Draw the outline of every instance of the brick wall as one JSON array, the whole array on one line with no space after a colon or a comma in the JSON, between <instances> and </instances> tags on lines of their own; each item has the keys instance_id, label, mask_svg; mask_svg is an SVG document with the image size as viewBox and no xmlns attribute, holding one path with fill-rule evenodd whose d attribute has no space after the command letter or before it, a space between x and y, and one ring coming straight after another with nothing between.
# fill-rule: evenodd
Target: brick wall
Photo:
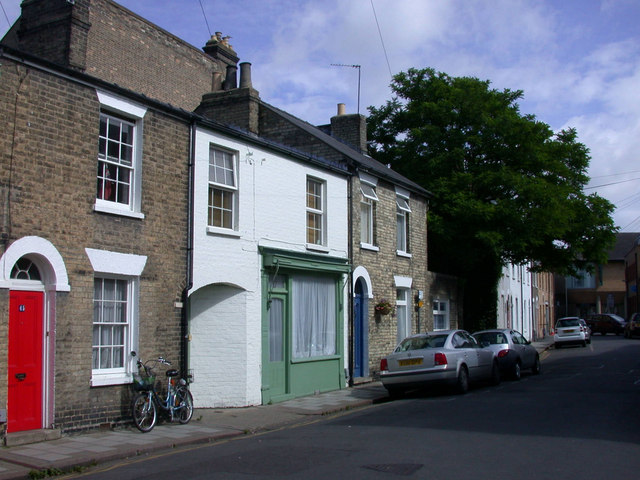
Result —
<instances>
[{"instance_id":1,"label":"brick wall","mask_svg":"<svg viewBox=\"0 0 640 480\"><path fill-rule=\"evenodd\" d=\"M180 311L175 307L185 283L186 261L188 154L189 129L186 123L158 111L148 110L144 119L142 171L142 212L146 218L139 219L94 212L99 116L99 105L95 90L63 78L15 63L3 57L0 74L3 80L0 87L1 151L0 186L11 195L10 215L3 216L9 246L17 240L34 234L51 242L63 258L69 279L70 291L56 294L55 397L55 424L66 431L93 427L102 423L129 420L129 390L127 386L90 387L92 347L93 291L94 273L84 248L92 248L148 256L140 282L139 315L139 332L140 354L145 358L161 353L178 365L180 348ZM0 331L6 331L8 319L6 291L0 291ZM1 335L0 346L6 352L7 335ZM6 403L6 389L2 386L0 403ZM5 367L7 357L0 357Z\"/></svg>"},{"instance_id":2,"label":"brick wall","mask_svg":"<svg viewBox=\"0 0 640 480\"><path fill-rule=\"evenodd\" d=\"M189 111L194 110L199 103L203 94L211 91L213 72L225 72L222 66L206 55L199 49L192 46L109 0L91 0L90 30L87 50L86 73ZM203 38L202 45L209 39Z\"/></svg>"},{"instance_id":3,"label":"brick wall","mask_svg":"<svg viewBox=\"0 0 640 480\"><path fill-rule=\"evenodd\" d=\"M191 112L197 107L203 94L212 91L213 72L218 72L224 77L228 63L238 59L232 55L214 57L176 37L110 0L77 0L72 4L64 0L29 0L22 3L21 23L16 39L18 48L61 65L74 68L101 79ZM210 39L202 38L202 45Z\"/></svg>"}]
</instances>

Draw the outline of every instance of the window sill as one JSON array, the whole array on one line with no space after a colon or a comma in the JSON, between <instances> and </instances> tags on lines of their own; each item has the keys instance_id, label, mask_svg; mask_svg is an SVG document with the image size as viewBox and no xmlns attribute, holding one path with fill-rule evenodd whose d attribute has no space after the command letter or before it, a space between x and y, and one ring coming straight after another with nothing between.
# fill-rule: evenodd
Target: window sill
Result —
<instances>
[{"instance_id":1,"label":"window sill","mask_svg":"<svg viewBox=\"0 0 640 480\"><path fill-rule=\"evenodd\" d=\"M397 249L396 254L397 256L407 258L412 258L412 256L410 253L398 250Z\"/></svg>"},{"instance_id":2,"label":"window sill","mask_svg":"<svg viewBox=\"0 0 640 480\"><path fill-rule=\"evenodd\" d=\"M145 218L144 214L140 212L136 212L126 209L116 207L112 206L108 203L104 202L95 202L93 209L96 212L118 215L138 219L143 219Z\"/></svg>"},{"instance_id":3,"label":"window sill","mask_svg":"<svg viewBox=\"0 0 640 480\"><path fill-rule=\"evenodd\" d=\"M361 243L360 246L360 248L364 250L368 250L377 252L381 249L379 247L371 244L365 243Z\"/></svg>"},{"instance_id":4,"label":"window sill","mask_svg":"<svg viewBox=\"0 0 640 480\"><path fill-rule=\"evenodd\" d=\"M131 384L132 382L132 378L131 374L121 373L123 374L96 374L92 375L91 380L91 387L95 387L116 385Z\"/></svg>"},{"instance_id":5,"label":"window sill","mask_svg":"<svg viewBox=\"0 0 640 480\"><path fill-rule=\"evenodd\" d=\"M323 253L329 253L330 249L324 246L315 244L306 244L306 249L311 251L315 251Z\"/></svg>"},{"instance_id":6,"label":"window sill","mask_svg":"<svg viewBox=\"0 0 640 480\"><path fill-rule=\"evenodd\" d=\"M221 236L225 236L235 238L239 238L241 237L240 233L234 230L217 227L207 226L207 234L217 235Z\"/></svg>"}]
</instances>

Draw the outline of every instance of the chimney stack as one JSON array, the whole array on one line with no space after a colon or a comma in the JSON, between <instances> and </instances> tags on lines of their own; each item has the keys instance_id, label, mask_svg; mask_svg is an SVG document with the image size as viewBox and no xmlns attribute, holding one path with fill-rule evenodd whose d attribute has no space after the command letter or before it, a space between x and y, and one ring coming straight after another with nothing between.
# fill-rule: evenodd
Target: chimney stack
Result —
<instances>
[{"instance_id":1,"label":"chimney stack","mask_svg":"<svg viewBox=\"0 0 640 480\"><path fill-rule=\"evenodd\" d=\"M366 120L364 116L360 114L346 114L345 103L339 103L337 107L337 115L331 118L331 136L343 142L363 154L367 154L367 135Z\"/></svg>"}]
</instances>

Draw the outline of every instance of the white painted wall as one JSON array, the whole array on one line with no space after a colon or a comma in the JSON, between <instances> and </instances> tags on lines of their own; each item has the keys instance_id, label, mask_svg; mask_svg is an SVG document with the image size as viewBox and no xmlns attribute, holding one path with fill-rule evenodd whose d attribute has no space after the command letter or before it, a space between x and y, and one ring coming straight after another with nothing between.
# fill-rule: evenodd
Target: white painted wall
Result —
<instances>
[{"instance_id":1,"label":"white painted wall","mask_svg":"<svg viewBox=\"0 0 640 480\"><path fill-rule=\"evenodd\" d=\"M261 260L258 247L262 246L297 252L320 253L306 247L306 179L308 174L326 182L327 248L323 254L335 257L348 258L347 180L344 176L306 164L203 128L197 128L195 150L194 218L194 265L190 333L190 368L194 370L195 381L192 385L195 407L224 407L256 405L261 403ZM207 229L207 205L210 144L236 152L238 160L238 230L231 235L212 233ZM347 311L345 307L345 346L348 332L346 325Z\"/></svg>"},{"instance_id":2,"label":"white painted wall","mask_svg":"<svg viewBox=\"0 0 640 480\"><path fill-rule=\"evenodd\" d=\"M513 265L509 263L502 270L502 276L498 285L498 289L497 324L498 328L512 328L521 332L527 339L531 339L533 326L532 285L532 276L528 268L529 264L523 265Z\"/></svg>"}]
</instances>

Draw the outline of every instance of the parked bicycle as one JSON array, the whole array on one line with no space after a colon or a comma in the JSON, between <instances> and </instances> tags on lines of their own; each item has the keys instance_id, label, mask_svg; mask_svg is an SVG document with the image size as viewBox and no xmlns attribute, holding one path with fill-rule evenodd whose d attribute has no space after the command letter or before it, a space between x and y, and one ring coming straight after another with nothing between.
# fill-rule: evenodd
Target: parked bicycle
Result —
<instances>
[{"instance_id":1,"label":"parked bicycle","mask_svg":"<svg viewBox=\"0 0 640 480\"><path fill-rule=\"evenodd\" d=\"M182 424L186 424L191 420L193 413L193 399L185 379L178 379L179 374L177 370L173 369L166 370L167 384L167 391L164 400L156 388L156 370L147 364L151 362L164 365L171 366L171 363L162 357L144 362L138 358L137 363L139 373L134 375L133 387L136 392L132 402L132 413L135 426L142 432L149 432L154 428L157 418L157 407L168 413L170 421L178 420ZM136 352L131 352L132 356L136 356Z\"/></svg>"}]
</instances>

